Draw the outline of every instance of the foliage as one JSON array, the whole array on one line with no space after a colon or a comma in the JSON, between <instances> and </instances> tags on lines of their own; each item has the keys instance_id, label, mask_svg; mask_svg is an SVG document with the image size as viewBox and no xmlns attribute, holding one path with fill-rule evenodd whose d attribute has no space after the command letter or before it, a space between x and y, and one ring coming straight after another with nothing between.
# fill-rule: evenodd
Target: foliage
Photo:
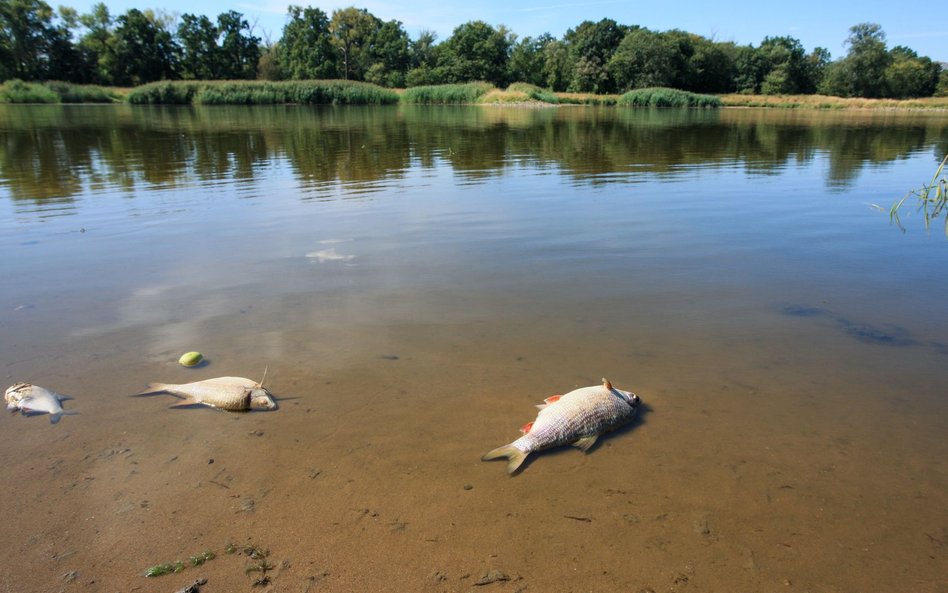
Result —
<instances>
[{"instance_id":1,"label":"foliage","mask_svg":"<svg viewBox=\"0 0 948 593\"><path fill-rule=\"evenodd\" d=\"M132 90L127 97L128 102L134 104L190 104L200 85L198 82L179 82L161 81L139 86Z\"/></svg>"},{"instance_id":2,"label":"foliage","mask_svg":"<svg viewBox=\"0 0 948 593\"><path fill-rule=\"evenodd\" d=\"M625 36L608 63L607 69L617 88L622 91L636 88L659 87L674 87L684 77L685 61L678 44L672 36L662 33L654 32L644 28L631 30Z\"/></svg>"},{"instance_id":3,"label":"foliage","mask_svg":"<svg viewBox=\"0 0 948 593\"><path fill-rule=\"evenodd\" d=\"M506 81L508 55L512 44L512 35L503 27L496 29L482 21L472 21L455 28L451 37L445 41L438 54L438 66L443 68L447 74L447 82L456 83L479 80L485 80L499 86Z\"/></svg>"},{"instance_id":4,"label":"foliage","mask_svg":"<svg viewBox=\"0 0 948 593\"><path fill-rule=\"evenodd\" d=\"M44 85L58 95L60 103L111 103L121 101L122 97L113 89L94 85L78 85L70 83L58 81L50 81Z\"/></svg>"},{"instance_id":5,"label":"foliage","mask_svg":"<svg viewBox=\"0 0 948 593\"><path fill-rule=\"evenodd\" d=\"M475 83L419 86L409 88L401 95L401 102L405 103L426 104L465 104L476 103L480 97L494 88L491 84L483 82L473 82Z\"/></svg>"},{"instance_id":6,"label":"foliage","mask_svg":"<svg viewBox=\"0 0 948 593\"><path fill-rule=\"evenodd\" d=\"M529 99L545 103L555 104L559 103L558 97L552 92L530 83L518 82L508 86L507 91L523 93Z\"/></svg>"},{"instance_id":7,"label":"foliage","mask_svg":"<svg viewBox=\"0 0 948 593\"><path fill-rule=\"evenodd\" d=\"M62 6L55 10L44 0L1 0L0 5L0 82L16 78L26 82L57 80L78 84L129 86L164 80L282 80L341 79L370 82L383 87L427 86L485 80L499 87L518 80L557 92L606 94L660 85L700 93L737 93L778 95L819 93L844 97L911 98L948 93L946 67L905 47L887 48L885 34L877 23L860 23L849 29L846 56L831 63L828 50L817 47L807 55L800 41L789 36L765 37L759 46L719 42L681 30L654 31L608 19L583 22L558 39L548 34L518 40L512 31L477 21L464 22L441 44L433 32L424 30L411 40L398 20L384 22L366 10L352 7L335 10L331 18L317 7L288 6L286 24L279 39L262 43L241 13L229 9L215 18L187 13L179 18L160 11L131 9L113 17L104 3L94 4L86 15Z\"/></svg>"},{"instance_id":8,"label":"foliage","mask_svg":"<svg viewBox=\"0 0 948 593\"><path fill-rule=\"evenodd\" d=\"M132 9L117 18L112 48L114 59L112 63L112 83L122 86L135 85L150 81L175 78L177 64L177 47L170 32L165 29L161 20L152 13L145 13L136 9Z\"/></svg>"},{"instance_id":9,"label":"foliage","mask_svg":"<svg viewBox=\"0 0 948 593\"><path fill-rule=\"evenodd\" d=\"M24 82L18 79L10 79L0 86L0 102L9 103L56 103L60 101L60 97L52 90L45 85L37 83Z\"/></svg>"},{"instance_id":10,"label":"foliage","mask_svg":"<svg viewBox=\"0 0 948 593\"><path fill-rule=\"evenodd\" d=\"M0 102L11 103L110 103L120 101L121 97L114 90L91 85L77 85L65 82L55 81L44 83L25 82L18 79L10 79L0 86Z\"/></svg>"},{"instance_id":11,"label":"foliage","mask_svg":"<svg viewBox=\"0 0 948 593\"><path fill-rule=\"evenodd\" d=\"M568 30L564 38L568 51L568 61L571 66L570 82L567 90L578 92L611 93L615 88L606 68L607 64L630 28L619 24L611 19L604 18L598 22L584 21L577 28Z\"/></svg>"},{"instance_id":12,"label":"foliage","mask_svg":"<svg viewBox=\"0 0 948 593\"><path fill-rule=\"evenodd\" d=\"M280 45L281 66L287 77L297 79L331 79L336 77L339 72L336 50L331 40L328 15L320 9L311 7L303 8L291 5L288 10L288 21L284 28Z\"/></svg>"},{"instance_id":13,"label":"foliage","mask_svg":"<svg viewBox=\"0 0 948 593\"><path fill-rule=\"evenodd\" d=\"M618 106L646 107L719 107L723 105L721 99L715 96L698 94L671 88L657 87L630 91L622 95L618 100Z\"/></svg>"},{"instance_id":14,"label":"foliage","mask_svg":"<svg viewBox=\"0 0 948 593\"><path fill-rule=\"evenodd\" d=\"M210 105L238 104L243 105L288 104L392 104L398 102L398 97L394 92L366 83L337 80L318 81L205 81L199 82L181 81L153 83L136 88L128 96L129 102L140 104L187 104L196 103Z\"/></svg>"}]
</instances>

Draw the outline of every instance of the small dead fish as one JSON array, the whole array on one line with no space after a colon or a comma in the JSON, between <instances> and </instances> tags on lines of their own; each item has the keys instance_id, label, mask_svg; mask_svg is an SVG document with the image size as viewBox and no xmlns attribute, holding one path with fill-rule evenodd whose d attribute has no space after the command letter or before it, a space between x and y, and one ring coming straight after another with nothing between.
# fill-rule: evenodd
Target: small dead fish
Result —
<instances>
[{"instance_id":1,"label":"small dead fish","mask_svg":"<svg viewBox=\"0 0 948 593\"><path fill-rule=\"evenodd\" d=\"M73 411L64 411L61 402L72 398L42 387L27 383L19 382L8 388L5 393L5 400L7 404L7 409L13 412L19 411L26 416L46 413L50 414L50 422L54 424L58 423L62 416L77 414Z\"/></svg>"},{"instance_id":2,"label":"small dead fish","mask_svg":"<svg viewBox=\"0 0 948 593\"><path fill-rule=\"evenodd\" d=\"M615 429L631 421L635 416L641 402L639 397L631 392L615 389L608 380L603 379L603 385L580 388L563 395L555 395L546 399L544 403L537 406L540 410L535 420L521 427L522 437L511 443L493 450L483 456L481 460L490 460L503 457L508 459L507 472L513 475L530 453L567 444L571 444L586 452L601 434Z\"/></svg>"},{"instance_id":3,"label":"small dead fish","mask_svg":"<svg viewBox=\"0 0 948 593\"><path fill-rule=\"evenodd\" d=\"M147 390L135 395L142 396L169 393L184 400L170 407L178 407L201 404L230 411L267 410L277 409L277 405L270 392L259 383L250 379L238 377L221 377L184 384L151 383Z\"/></svg>"}]
</instances>

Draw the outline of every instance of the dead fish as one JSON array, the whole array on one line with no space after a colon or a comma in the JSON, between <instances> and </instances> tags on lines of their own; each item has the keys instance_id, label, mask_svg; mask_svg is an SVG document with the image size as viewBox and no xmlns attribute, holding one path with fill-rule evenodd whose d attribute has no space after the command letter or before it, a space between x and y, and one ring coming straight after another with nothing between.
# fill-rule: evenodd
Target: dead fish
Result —
<instances>
[{"instance_id":1,"label":"dead fish","mask_svg":"<svg viewBox=\"0 0 948 593\"><path fill-rule=\"evenodd\" d=\"M42 387L27 383L19 382L8 388L5 393L5 400L7 404L7 409L13 412L19 411L26 416L46 413L50 414L50 422L54 424L58 423L62 416L75 414L75 411L64 411L61 402L72 398Z\"/></svg>"},{"instance_id":2,"label":"dead fish","mask_svg":"<svg viewBox=\"0 0 948 593\"><path fill-rule=\"evenodd\" d=\"M201 404L230 411L267 410L276 409L277 405L270 392L259 383L250 379L238 377L220 377L184 384L151 383L144 392L135 395L142 396L169 393L184 400L170 407L178 407Z\"/></svg>"},{"instance_id":3,"label":"dead fish","mask_svg":"<svg viewBox=\"0 0 948 593\"><path fill-rule=\"evenodd\" d=\"M540 410L535 420L521 427L522 437L511 443L493 450L483 456L481 460L490 460L503 457L508 459L507 472L513 475L530 453L567 444L571 444L586 452L600 435L630 422L635 416L641 401L636 394L614 388L608 380L603 379L603 385L580 388L563 395L556 395L546 399L544 403L537 406Z\"/></svg>"}]
</instances>

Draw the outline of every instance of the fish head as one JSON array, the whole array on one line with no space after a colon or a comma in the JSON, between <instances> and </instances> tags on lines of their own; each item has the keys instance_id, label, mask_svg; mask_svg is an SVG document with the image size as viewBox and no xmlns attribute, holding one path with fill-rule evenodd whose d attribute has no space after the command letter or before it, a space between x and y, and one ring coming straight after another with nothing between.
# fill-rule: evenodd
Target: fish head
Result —
<instances>
[{"instance_id":1,"label":"fish head","mask_svg":"<svg viewBox=\"0 0 948 593\"><path fill-rule=\"evenodd\" d=\"M633 410L637 410L641 403L641 399L635 394L631 392L616 390Z\"/></svg>"},{"instance_id":2,"label":"fish head","mask_svg":"<svg viewBox=\"0 0 948 593\"><path fill-rule=\"evenodd\" d=\"M31 384L19 382L15 384L7 389L5 393L5 401L8 403L7 408L13 410L17 408L22 400L29 397Z\"/></svg>"},{"instance_id":3,"label":"fish head","mask_svg":"<svg viewBox=\"0 0 948 593\"><path fill-rule=\"evenodd\" d=\"M273 398L271 393L266 389L262 387L257 387L250 390L249 397L249 405L250 409L265 410L273 410L277 408L276 402Z\"/></svg>"}]
</instances>

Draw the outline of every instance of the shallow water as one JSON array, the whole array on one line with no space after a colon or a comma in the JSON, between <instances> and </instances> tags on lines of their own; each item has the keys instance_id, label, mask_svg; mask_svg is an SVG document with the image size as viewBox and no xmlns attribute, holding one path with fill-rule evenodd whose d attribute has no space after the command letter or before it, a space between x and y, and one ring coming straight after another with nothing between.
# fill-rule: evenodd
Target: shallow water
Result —
<instances>
[{"instance_id":1,"label":"shallow water","mask_svg":"<svg viewBox=\"0 0 948 593\"><path fill-rule=\"evenodd\" d=\"M250 558L222 551L228 542L269 547L272 591L948 591L948 401L944 369L948 359L948 242L939 226L927 233L919 216L903 216L904 234L879 210L928 180L948 147L948 116L935 114L484 108L193 108L0 106L0 371L7 385L24 380L74 396L65 406L80 413L51 426L45 417L0 417L0 531L8 560L0 574L0 591L172 591L204 575L206 592L251 590ZM513 479L479 455L516 437L543 397L598 382L602 376L642 397L646 408L637 423L605 438L586 455L570 448L537 455ZM129 398L150 382L183 382L224 375L259 378L267 367L267 385L281 400L278 412L242 414L170 408L172 397ZM145 579L145 568L210 550L219 557L176 575ZM211 363L193 371L176 365L177 356L189 350L201 350Z\"/></svg>"}]
</instances>

